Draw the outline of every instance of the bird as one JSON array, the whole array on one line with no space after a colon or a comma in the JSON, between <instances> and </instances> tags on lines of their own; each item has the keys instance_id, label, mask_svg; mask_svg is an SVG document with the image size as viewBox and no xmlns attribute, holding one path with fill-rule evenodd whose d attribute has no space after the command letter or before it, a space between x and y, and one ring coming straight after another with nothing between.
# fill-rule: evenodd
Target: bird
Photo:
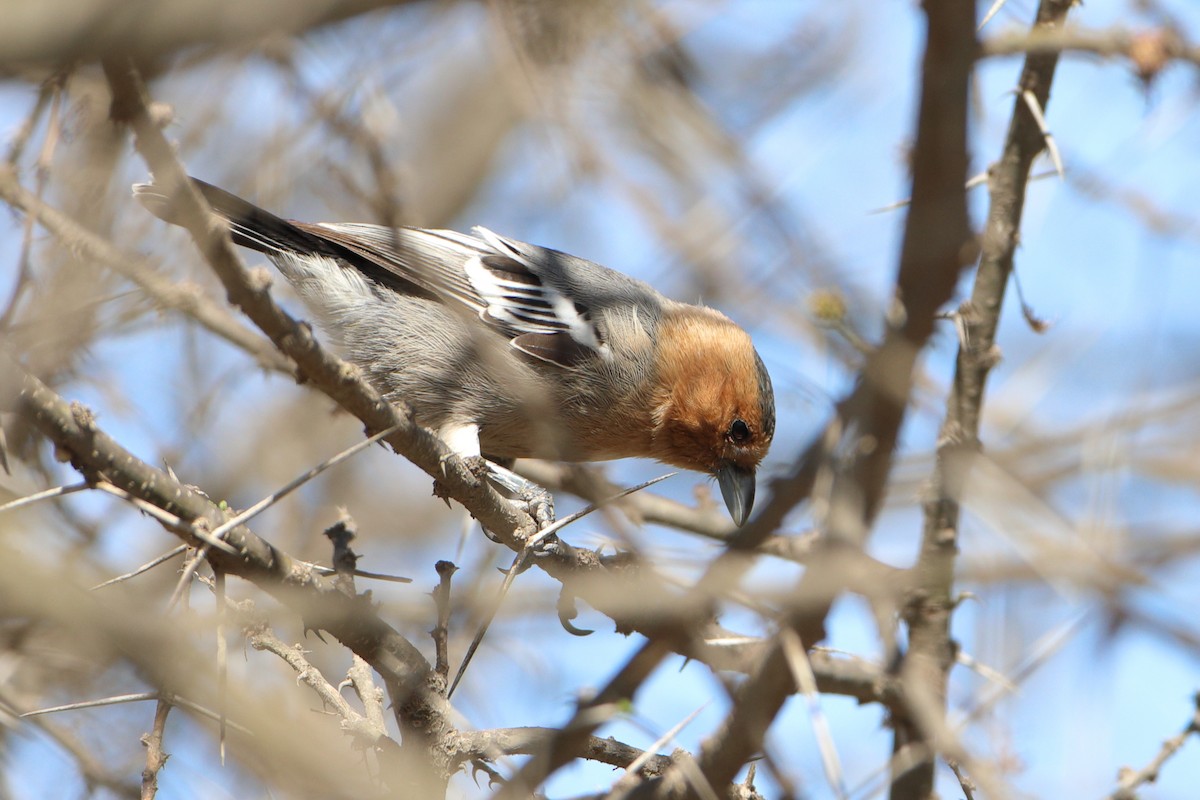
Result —
<instances>
[{"instance_id":1,"label":"bird","mask_svg":"<svg viewBox=\"0 0 1200 800\"><path fill-rule=\"evenodd\" d=\"M585 259L496 234L479 226L472 233L357 223L309 223L281 218L216 186L190 178L215 214L227 224L233 243L263 253L290 282L327 336L385 397L411 407L415 421L438 434L455 456L483 459L502 468L521 456L589 463L632 457L647 458L714 477L733 522L742 527L753 509L757 471L775 435L775 406L771 378L748 333L719 310L669 299L647 283ZM153 182L133 185L135 198L159 219L182 224L169 195Z\"/></svg>"}]
</instances>

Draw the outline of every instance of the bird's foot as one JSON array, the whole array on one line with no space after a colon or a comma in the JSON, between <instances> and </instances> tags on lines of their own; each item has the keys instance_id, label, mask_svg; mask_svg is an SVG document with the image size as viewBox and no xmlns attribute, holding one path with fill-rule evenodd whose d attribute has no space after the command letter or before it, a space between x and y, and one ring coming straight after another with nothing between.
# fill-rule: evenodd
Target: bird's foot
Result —
<instances>
[{"instance_id":1,"label":"bird's foot","mask_svg":"<svg viewBox=\"0 0 1200 800\"><path fill-rule=\"evenodd\" d=\"M489 461L486 464L486 477L507 497L512 500L534 519L539 531L554 522L555 516L553 497L547 489L526 479L504 467Z\"/></svg>"},{"instance_id":2,"label":"bird's foot","mask_svg":"<svg viewBox=\"0 0 1200 800\"><path fill-rule=\"evenodd\" d=\"M479 456L462 456L455 454L448 454L441 459L441 466L444 475L448 463L453 459L461 458L465 466L477 479L489 481L508 499L535 521L539 532L555 522L555 512L553 498L549 490L513 472L505 467ZM553 555L565 552L564 545L552 534L537 541L530 553L535 556ZM434 480L434 495L447 499L439 480ZM485 528L484 533L493 541L500 541Z\"/></svg>"},{"instance_id":3,"label":"bird's foot","mask_svg":"<svg viewBox=\"0 0 1200 800\"><path fill-rule=\"evenodd\" d=\"M549 490L519 475L504 467L489 461L486 463L488 479L523 511L533 518L540 532L555 521L555 514L553 498ZM535 556L555 555L561 553L563 546L556 536L552 534L537 542L530 553Z\"/></svg>"}]
</instances>

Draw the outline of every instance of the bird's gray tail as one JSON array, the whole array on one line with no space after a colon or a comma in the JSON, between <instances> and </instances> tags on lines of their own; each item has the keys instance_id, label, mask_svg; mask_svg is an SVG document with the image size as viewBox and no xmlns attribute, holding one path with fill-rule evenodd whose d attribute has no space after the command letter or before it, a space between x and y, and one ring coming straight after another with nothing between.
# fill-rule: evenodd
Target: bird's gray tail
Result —
<instances>
[{"instance_id":1,"label":"bird's gray tail","mask_svg":"<svg viewBox=\"0 0 1200 800\"><path fill-rule=\"evenodd\" d=\"M296 225L222 189L195 178L190 178L193 184L204 197L214 212L229 224L231 237L234 243L270 255L288 252L337 256L326 240L300 229ZM184 225L183 216L167 194L156 184L140 183L133 186L133 196L150 212L164 221L178 225Z\"/></svg>"}]
</instances>

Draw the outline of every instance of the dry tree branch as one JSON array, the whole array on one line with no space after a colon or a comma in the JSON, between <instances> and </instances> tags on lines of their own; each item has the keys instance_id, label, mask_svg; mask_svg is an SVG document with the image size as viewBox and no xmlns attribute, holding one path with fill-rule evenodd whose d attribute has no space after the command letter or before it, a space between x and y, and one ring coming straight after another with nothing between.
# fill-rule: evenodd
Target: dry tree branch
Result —
<instances>
[{"instance_id":1,"label":"dry tree branch","mask_svg":"<svg viewBox=\"0 0 1200 800\"><path fill-rule=\"evenodd\" d=\"M1088 54L1106 58L1123 57L1131 61L1141 79L1148 82L1174 60L1200 67L1200 47L1187 42L1178 29L1166 27L1134 32L1118 28L1100 31L1075 28L1058 27L1054 28L1035 28L1025 34L1002 34L981 43L981 56L1035 55Z\"/></svg>"},{"instance_id":2,"label":"dry tree branch","mask_svg":"<svg viewBox=\"0 0 1200 800\"><path fill-rule=\"evenodd\" d=\"M91 488L85 480L78 483L51 488L20 497L0 505L0 513L14 510L43 500L61 497Z\"/></svg>"},{"instance_id":3,"label":"dry tree branch","mask_svg":"<svg viewBox=\"0 0 1200 800\"><path fill-rule=\"evenodd\" d=\"M436 609L436 623L431 633L435 648L435 671L449 684L449 661L448 646L451 605L450 597L452 576L458 567L450 561L440 560L434 565L439 578L439 583L432 593Z\"/></svg>"},{"instance_id":4,"label":"dry tree branch","mask_svg":"<svg viewBox=\"0 0 1200 800\"><path fill-rule=\"evenodd\" d=\"M1200 736L1200 692L1193 696L1194 712L1188 723L1179 734L1164 741L1159 752L1147 765L1139 770L1124 767L1120 772L1118 789L1109 796L1108 800L1136 800L1136 791L1138 787L1156 781L1162 768L1167 762L1185 743L1188 737L1194 735Z\"/></svg>"},{"instance_id":5,"label":"dry tree branch","mask_svg":"<svg viewBox=\"0 0 1200 800\"><path fill-rule=\"evenodd\" d=\"M0 71L11 71L23 62L58 64L81 60L92 60L115 52L145 59L166 56L179 49L197 44L236 43L283 32L297 33L382 8L409 4L409 0L176 0L165 4L158 0L49 0L12 7L0 32L0 52L6 55Z\"/></svg>"},{"instance_id":6,"label":"dry tree branch","mask_svg":"<svg viewBox=\"0 0 1200 800\"><path fill-rule=\"evenodd\" d=\"M347 673L347 680L338 686L339 690L347 683L352 687L363 706L365 715L372 728L379 730L386 730L384 716L384 693L374 683L370 666L356 653L352 658L352 663Z\"/></svg>"},{"instance_id":7,"label":"dry tree branch","mask_svg":"<svg viewBox=\"0 0 1200 800\"><path fill-rule=\"evenodd\" d=\"M309 687L321 700L324 705L340 717L342 730L358 740L360 748L374 748L381 739L387 738L387 733L380 718L372 719L358 712L341 695L337 688L328 682L316 667L305 658L304 650L298 645L287 646L263 621L255 620L249 622L245 630L246 639L253 649L269 652L277 656L296 672L298 681ZM247 609L239 609L240 615L247 615Z\"/></svg>"},{"instance_id":8,"label":"dry tree branch","mask_svg":"<svg viewBox=\"0 0 1200 800\"><path fill-rule=\"evenodd\" d=\"M965 329L957 358L955 375L939 437L930 498L924 505L925 518L921 548L914 570L917 588L903 613L909 629L909 649L902 668L906 692L912 692L912 714L896 717L895 752L922 742L919 752L931 753L938 736L920 717L931 713L944 714L948 676L955 659L955 646L950 637L950 621L956 600L953 596L954 569L958 545L959 501L973 457L980 447L978 438L987 376L997 360L995 344L999 318L1018 240L1023 207L1032 162L1049 145L1038 110L1046 108L1058 58L1056 51L1028 55L1019 81L1009 130L1001 158L989 171L990 208L982 246L982 256L970 299L958 310ZM934 792L934 760L929 755L893 774L892 800L923 800ZM1041 0L1034 30L1053 30L1061 27L1074 0Z\"/></svg>"},{"instance_id":9,"label":"dry tree branch","mask_svg":"<svg viewBox=\"0 0 1200 800\"><path fill-rule=\"evenodd\" d=\"M417 649L378 617L376 608L356 597L348 597L315 571L262 540L241 526L228 532L224 541L236 550L236 556L214 548L208 556L215 569L250 580L300 613L309 627L327 631L373 666L385 680L403 726L416 719L428 727L447 727L444 702L430 682L431 668ZM71 406L30 375L25 377L20 399L22 411L62 452L68 454L74 467L93 480L102 476L122 489L192 524L215 528L228 515L207 498L133 456L98 428L90 414L79 405ZM175 531L195 547L202 542L176 527Z\"/></svg>"},{"instance_id":10,"label":"dry tree branch","mask_svg":"<svg viewBox=\"0 0 1200 800\"><path fill-rule=\"evenodd\" d=\"M531 755L541 752L560 733L558 729L530 727L520 727L468 732L462 732L458 738L454 760L460 763L478 759L490 760L503 755ZM638 770L641 775L649 777L661 775L671 763L670 757L644 751L613 739L589 736L581 749L581 757L616 767L627 768L640 761Z\"/></svg>"}]
</instances>

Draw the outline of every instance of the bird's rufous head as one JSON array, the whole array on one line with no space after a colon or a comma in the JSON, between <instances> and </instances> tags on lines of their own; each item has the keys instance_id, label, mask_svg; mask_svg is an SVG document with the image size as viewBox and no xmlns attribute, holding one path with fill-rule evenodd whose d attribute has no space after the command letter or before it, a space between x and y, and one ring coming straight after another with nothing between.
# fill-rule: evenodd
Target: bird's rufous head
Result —
<instances>
[{"instance_id":1,"label":"bird's rufous head","mask_svg":"<svg viewBox=\"0 0 1200 800\"><path fill-rule=\"evenodd\" d=\"M755 491L755 471L769 449L775 426L774 398L770 378L747 333L725 316L714 310L689 306L667 312L661 320L656 345L656 389L653 412L655 457L674 466L705 472L716 477L731 516L740 527L751 512Z\"/></svg>"}]
</instances>

